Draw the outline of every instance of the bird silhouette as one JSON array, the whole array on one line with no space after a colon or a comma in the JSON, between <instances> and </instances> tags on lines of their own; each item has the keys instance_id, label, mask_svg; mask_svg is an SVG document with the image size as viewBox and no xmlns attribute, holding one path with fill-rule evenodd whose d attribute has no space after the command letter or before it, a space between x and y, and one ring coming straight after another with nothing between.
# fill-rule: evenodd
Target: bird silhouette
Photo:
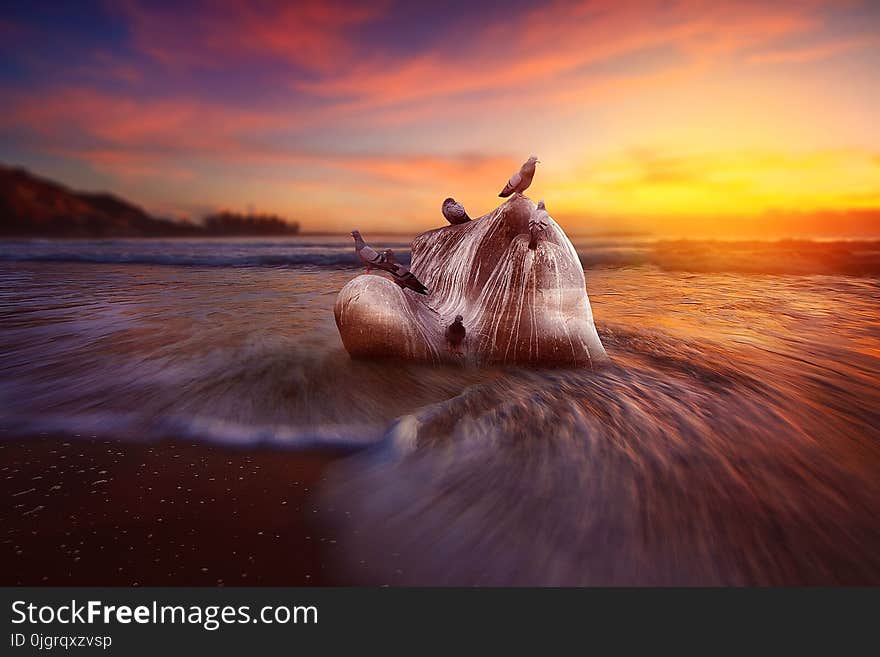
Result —
<instances>
[{"instance_id":1,"label":"bird silhouette","mask_svg":"<svg viewBox=\"0 0 880 657\"><path fill-rule=\"evenodd\" d=\"M503 190L499 193L499 197L507 197L514 193L521 195L530 185L534 177L536 168L535 165L540 162L536 155L531 155L528 159L509 180Z\"/></svg>"},{"instance_id":2,"label":"bird silhouette","mask_svg":"<svg viewBox=\"0 0 880 657\"><path fill-rule=\"evenodd\" d=\"M358 257L365 266L367 274L374 268L391 272L393 266L387 261L384 255L379 253L365 243L359 230L352 230L351 235L355 241L355 251Z\"/></svg>"},{"instance_id":3,"label":"bird silhouette","mask_svg":"<svg viewBox=\"0 0 880 657\"><path fill-rule=\"evenodd\" d=\"M453 198L449 197L444 200L442 206L442 213L449 223L455 225L465 223L471 221L471 220L462 204L458 202Z\"/></svg>"},{"instance_id":4,"label":"bird silhouette","mask_svg":"<svg viewBox=\"0 0 880 657\"><path fill-rule=\"evenodd\" d=\"M396 261L393 251L389 249L382 252L382 256L391 267L388 271L392 276L395 282L402 288L408 288L420 294L427 295L429 292L428 288L406 267Z\"/></svg>"},{"instance_id":5,"label":"bird silhouette","mask_svg":"<svg viewBox=\"0 0 880 657\"><path fill-rule=\"evenodd\" d=\"M463 324L463 316L457 315L452 323L446 329L445 336L450 353L462 353L462 346L466 336L466 330Z\"/></svg>"},{"instance_id":6,"label":"bird silhouette","mask_svg":"<svg viewBox=\"0 0 880 657\"><path fill-rule=\"evenodd\" d=\"M528 222L530 237L529 248L535 250L537 246L538 237L549 225L550 218L548 213L545 208L544 201L540 200L530 216Z\"/></svg>"}]
</instances>

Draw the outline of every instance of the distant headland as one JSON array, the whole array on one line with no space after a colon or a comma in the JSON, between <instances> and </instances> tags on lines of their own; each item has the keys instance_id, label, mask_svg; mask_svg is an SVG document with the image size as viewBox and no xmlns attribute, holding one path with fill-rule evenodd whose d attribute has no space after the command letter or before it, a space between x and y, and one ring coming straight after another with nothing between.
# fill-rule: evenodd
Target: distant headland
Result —
<instances>
[{"instance_id":1,"label":"distant headland","mask_svg":"<svg viewBox=\"0 0 880 657\"><path fill-rule=\"evenodd\" d=\"M56 237L63 238L217 236L295 235L299 233L299 224L275 215L222 212L204 217L201 222L177 221L152 216L136 205L108 193L77 192L53 181L35 176L23 169L0 165L0 237Z\"/></svg>"}]
</instances>

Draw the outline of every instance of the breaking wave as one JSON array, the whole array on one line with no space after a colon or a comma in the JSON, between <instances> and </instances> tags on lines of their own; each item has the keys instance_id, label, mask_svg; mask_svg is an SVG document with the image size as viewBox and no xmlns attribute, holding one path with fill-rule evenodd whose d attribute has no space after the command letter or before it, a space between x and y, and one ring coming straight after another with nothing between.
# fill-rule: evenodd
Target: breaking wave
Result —
<instances>
[{"instance_id":1,"label":"breaking wave","mask_svg":"<svg viewBox=\"0 0 880 657\"><path fill-rule=\"evenodd\" d=\"M880 395L866 388L853 400L853 385L816 380L793 364L785 374L762 365L758 353L736 359L717 343L679 341L661 333L616 326L601 332L615 364L595 373L577 370L523 371L472 387L454 397L397 420L381 445L336 467L322 495L329 525L358 560L341 564L362 581L370 584L479 586L718 585L850 584L880 581L880 529L872 519L880 505L880 490L875 469L880 453Z\"/></svg>"},{"instance_id":2,"label":"breaking wave","mask_svg":"<svg viewBox=\"0 0 880 657\"><path fill-rule=\"evenodd\" d=\"M619 241L582 238L574 241L580 261L585 269L651 266L667 271L728 272L759 274L837 274L859 276L880 276L880 242L867 240L835 241L793 240L765 241L709 241L705 240L653 241L628 239ZM234 240L230 239L172 240L0 240L0 262L44 262L224 268L267 267L295 268L356 269L360 267L347 236L333 236L324 240L293 238L274 240ZM389 237L377 236L369 242L380 248L393 248L400 261L410 266L409 241L397 236Z\"/></svg>"}]
</instances>

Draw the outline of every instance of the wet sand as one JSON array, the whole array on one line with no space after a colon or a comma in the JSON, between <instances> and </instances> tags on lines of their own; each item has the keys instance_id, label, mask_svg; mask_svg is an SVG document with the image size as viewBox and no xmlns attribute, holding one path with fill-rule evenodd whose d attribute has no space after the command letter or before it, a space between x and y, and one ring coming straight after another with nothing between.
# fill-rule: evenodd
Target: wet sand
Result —
<instances>
[{"instance_id":1,"label":"wet sand","mask_svg":"<svg viewBox=\"0 0 880 657\"><path fill-rule=\"evenodd\" d=\"M235 448L185 442L138 443L95 439L31 438L12 439L4 436L0 445L0 562L0 585L118 585L122 586L177 585L340 585L329 564L337 543L316 522L319 511L311 494L322 480L325 467L346 453L335 450L296 452L257 448Z\"/></svg>"},{"instance_id":2,"label":"wet sand","mask_svg":"<svg viewBox=\"0 0 880 657\"><path fill-rule=\"evenodd\" d=\"M586 279L601 339L614 364L602 370L435 367L417 363L351 360L341 344L332 311L337 292L355 273L352 269L29 262L0 265L2 367L0 371L0 554L4 584L195 584L584 585L862 585L880 583L880 287L873 277L669 273L653 267L591 270ZM335 454L289 451L293 445L371 444L398 427L395 418L407 419L395 447L329 466ZM159 245L103 245L121 256ZM234 242L229 248L248 255L252 247ZM234 441L248 449L222 448Z\"/></svg>"}]
</instances>

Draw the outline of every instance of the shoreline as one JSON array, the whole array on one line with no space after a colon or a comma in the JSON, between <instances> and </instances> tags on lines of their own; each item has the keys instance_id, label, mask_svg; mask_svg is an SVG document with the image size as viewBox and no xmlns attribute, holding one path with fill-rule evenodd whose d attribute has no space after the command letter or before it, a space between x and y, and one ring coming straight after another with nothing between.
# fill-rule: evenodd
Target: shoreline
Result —
<instances>
[{"instance_id":1,"label":"shoreline","mask_svg":"<svg viewBox=\"0 0 880 657\"><path fill-rule=\"evenodd\" d=\"M318 509L312 495L329 465L353 451L325 448L300 451L222 446L188 441L135 442L81 438L5 436L0 444L0 522L3 528L0 546L4 566L0 586L306 586L342 584L330 565L337 542L315 521Z\"/></svg>"}]
</instances>

